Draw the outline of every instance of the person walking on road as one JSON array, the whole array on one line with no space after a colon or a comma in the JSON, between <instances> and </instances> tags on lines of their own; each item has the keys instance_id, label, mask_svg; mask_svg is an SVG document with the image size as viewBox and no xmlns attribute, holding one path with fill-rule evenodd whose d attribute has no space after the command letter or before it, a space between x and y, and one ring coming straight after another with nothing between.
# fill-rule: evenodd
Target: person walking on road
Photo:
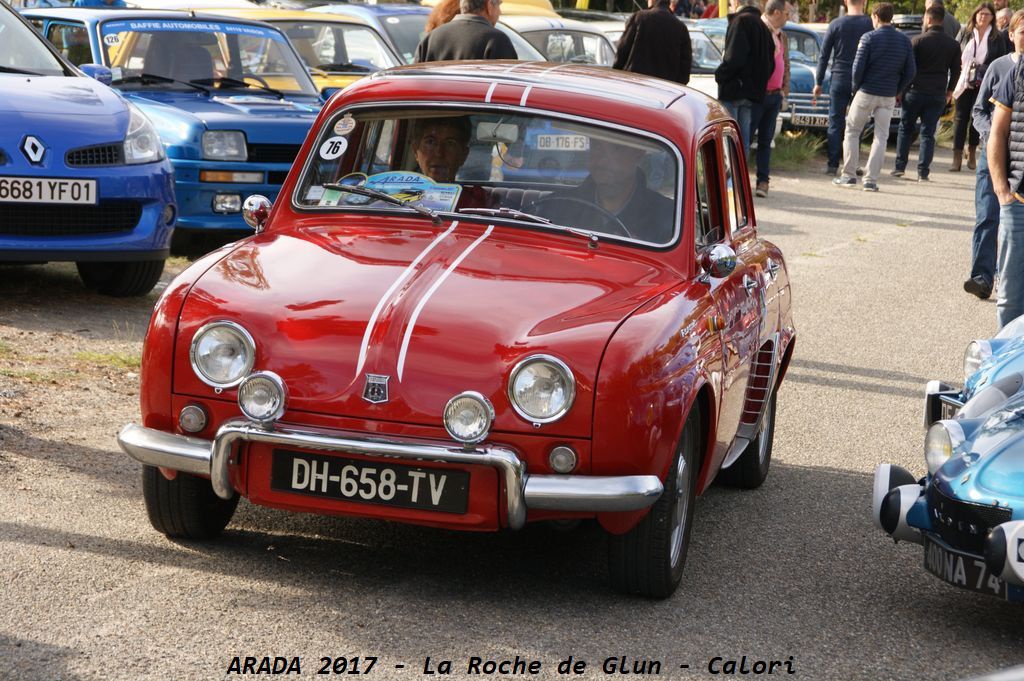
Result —
<instances>
[{"instance_id":1,"label":"person walking on road","mask_svg":"<svg viewBox=\"0 0 1024 681\"><path fill-rule=\"evenodd\" d=\"M844 163L841 175L833 180L833 184L841 186L857 186L856 171L859 161L859 146L861 133L870 118L874 117L874 135L863 186L864 191L878 191L877 181L883 163L891 118L896 99L914 79L917 72L910 40L892 26L893 6L889 3L881 3L873 7L872 18L875 30L862 36L854 61L852 86L854 93L847 122L844 143Z\"/></svg>"},{"instance_id":2,"label":"person walking on road","mask_svg":"<svg viewBox=\"0 0 1024 681\"><path fill-rule=\"evenodd\" d=\"M999 203L994 191L987 156L986 148L992 125L992 94L1004 77L1011 77L1024 49L1024 10L1019 10L1012 15L1008 34L1015 51L995 60L989 67L981 84L973 111L973 124L980 134L981 143L976 180L975 200L976 218L972 241L972 264L969 278L962 283L965 291L983 300L991 296L995 280L997 253L997 240L1000 214Z\"/></svg>"},{"instance_id":3,"label":"person walking on road","mask_svg":"<svg viewBox=\"0 0 1024 681\"><path fill-rule=\"evenodd\" d=\"M852 75L853 63L861 37L873 29L872 20L864 14L865 0L847 0L847 14L831 21L824 37L817 67L815 83L812 95L815 100L822 95L822 86L828 66L831 61L831 77L829 93L829 115L827 133L827 174L835 176L842 159L843 139L845 131L847 110L852 99Z\"/></svg>"},{"instance_id":4,"label":"person walking on road","mask_svg":"<svg viewBox=\"0 0 1024 681\"><path fill-rule=\"evenodd\" d=\"M719 100L739 124L745 156L749 154L752 112L753 105L762 101L766 92L768 82L774 71L774 39L770 30L761 19L761 11L757 0L732 0L734 13L729 14L723 58L714 75L719 87Z\"/></svg>"},{"instance_id":5,"label":"person walking on road","mask_svg":"<svg viewBox=\"0 0 1024 681\"><path fill-rule=\"evenodd\" d=\"M942 7L934 6L925 11L924 31L913 39L912 43L917 73L901 102L902 114L899 126L895 167L890 175L902 177L908 164L911 141L916 123L920 120L920 143L918 165L918 181L927 181L934 152L936 127L945 105L951 101L954 87L959 78L961 65L959 44L943 32L942 21L945 11Z\"/></svg>"},{"instance_id":6,"label":"person walking on road","mask_svg":"<svg viewBox=\"0 0 1024 681\"><path fill-rule=\"evenodd\" d=\"M961 26L954 16L952 12L946 11L943 20L943 31L951 38L959 40L959 36L961 31ZM925 7L925 11L933 7L942 7L945 11L944 0L926 0Z\"/></svg>"},{"instance_id":7,"label":"person walking on road","mask_svg":"<svg viewBox=\"0 0 1024 681\"><path fill-rule=\"evenodd\" d=\"M692 62L692 49L688 28L672 13L669 0L648 0L648 9L635 12L627 21L619 42L613 68L658 77L685 85L689 82Z\"/></svg>"},{"instance_id":8,"label":"person walking on road","mask_svg":"<svg viewBox=\"0 0 1024 681\"><path fill-rule=\"evenodd\" d=\"M985 2L978 5L961 33L960 42L962 48L961 73L953 93L956 99L954 123L954 138L953 161L949 171L960 172L966 143L968 150L968 169L975 169L977 147L980 140L977 130L972 126L972 112L981 82L988 66L996 59L1010 51L1002 35L994 26L995 10L991 3Z\"/></svg>"},{"instance_id":9,"label":"person walking on road","mask_svg":"<svg viewBox=\"0 0 1024 681\"><path fill-rule=\"evenodd\" d=\"M774 137L777 119L789 91L790 70L786 36L782 30L789 17L791 6L789 0L768 0L762 19L772 34L774 45L774 69L767 83L764 98L752 106L751 135L756 131L758 142L756 156L756 181L755 194L759 197L766 197L768 192L770 177L771 143Z\"/></svg>"},{"instance_id":10,"label":"person walking on road","mask_svg":"<svg viewBox=\"0 0 1024 681\"><path fill-rule=\"evenodd\" d=\"M1024 58L995 84L992 99L993 103L992 122L987 148L988 164L994 191L999 204L999 221L997 245L997 267L999 275L996 306L998 323L1000 327L1024 313L1024 194L1024 146L1018 142L1024 137ZM1011 144L1011 137L1016 141Z\"/></svg>"},{"instance_id":11,"label":"person walking on road","mask_svg":"<svg viewBox=\"0 0 1024 681\"><path fill-rule=\"evenodd\" d=\"M502 0L460 0L460 13L449 22L439 26L425 35L417 49L415 62L458 60L504 59L517 59L517 55L509 37L495 27L501 13L500 7Z\"/></svg>"}]
</instances>

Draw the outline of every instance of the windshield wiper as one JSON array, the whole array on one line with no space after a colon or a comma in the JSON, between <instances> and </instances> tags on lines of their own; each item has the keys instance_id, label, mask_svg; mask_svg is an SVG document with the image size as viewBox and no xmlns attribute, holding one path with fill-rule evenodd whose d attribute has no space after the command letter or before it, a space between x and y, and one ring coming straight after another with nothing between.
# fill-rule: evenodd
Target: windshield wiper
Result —
<instances>
[{"instance_id":1,"label":"windshield wiper","mask_svg":"<svg viewBox=\"0 0 1024 681\"><path fill-rule=\"evenodd\" d=\"M39 76L43 74L27 70L11 67L4 66L0 66L0 73L9 73L26 75Z\"/></svg>"},{"instance_id":2,"label":"windshield wiper","mask_svg":"<svg viewBox=\"0 0 1024 681\"><path fill-rule=\"evenodd\" d=\"M282 92L264 85L255 83L251 83L244 80L224 76L215 78L196 79L189 82L205 84L215 85L219 88L232 87L250 88L262 90L274 95L279 99L285 98Z\"/></svg>"},{"instance_id":3,"label":"windshield wiper","mask_svg":"<svg viewBox=\"0 0 1024 681\"><path fill-rule=\"evenodd\" d=\"M598 235L593 232L572 227L557 224L546 218L507 207L499 208L465 208L458 211L460 213L486 215L516 219L525 221L534 222L559 229L568 233L586 238L593 245L599 241Z\"/></svg>"},{"instance_id":4,"label":"windshield wiper","mask_svg":"<svg viewBox=\"0 0 1024 681\"><path fill-rule=\"evenodd\" d=\"M323 188L339 191L351 193L379 200L394 205L411 209L431 219L434 224L440 224L442 220L437 212L423 206L419 206L393 196L384 192L358 185L346 185L335 183L324 183Z\"/></svg>"},{"instance_id":5,"label":"windshield wiper","mask_svg":"<svg viewBox=\"0 0 1024 681\"><path fill-rule=\"evenodd\" d=\"M144 85L159 83L174 83L184 85L209 95L210 89L190 81L183 81L160 75L145 73L121 78L112 81L111 85L116 85L126 83L137 82Z\"/></svg>"},{"instance_id":6,"label":"windshield wiper","mask_svg":"<svg viewBox=\"0 0 1024 681\"><path fill-rule=\"evenodd\" d=\"M342 63L330 63L320 64L314 68L316 68L322 71L331 72L339 72L343 71L356 72L370 72L372 69L368 67L348 62L344 62Z\"/></svg>"}]
</instances>

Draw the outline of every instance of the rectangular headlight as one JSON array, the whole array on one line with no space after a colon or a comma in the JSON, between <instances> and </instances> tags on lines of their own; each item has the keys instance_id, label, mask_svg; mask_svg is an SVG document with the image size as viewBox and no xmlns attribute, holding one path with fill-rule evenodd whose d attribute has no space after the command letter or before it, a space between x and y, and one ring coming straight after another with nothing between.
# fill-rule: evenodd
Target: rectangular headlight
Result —
<instances>
[{"instance_id":1,"label":"rectangular headlight","mask_svg":"<svg viewBox=\"0 0 1024 681\"><path fill-rule=\"evenodd\" d=\"M202 138L203 158L211 160L238 161L247 161L246 139L244 133L240 131L227 131L213 130L204 132Z\"/></svg>"},{"instance_id":2,"label":"rectangular headlight","mask_svg":"<svg viewBox=\"0 0 1024 681\"><path fill-rule=\"evenodd\" d=\"M263 182L264 176L263 172L244 172L222 171L213 171L201 170L199 176L201 182L230 183L237 183L258 184Z\"/></svg>"}]
</instances>

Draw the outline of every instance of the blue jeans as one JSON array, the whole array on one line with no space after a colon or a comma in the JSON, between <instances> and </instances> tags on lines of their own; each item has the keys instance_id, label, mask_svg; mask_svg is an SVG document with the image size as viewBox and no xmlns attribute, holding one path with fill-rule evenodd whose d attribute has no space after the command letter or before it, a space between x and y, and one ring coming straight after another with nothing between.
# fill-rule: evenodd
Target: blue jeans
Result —
<instances>
[{"instance_id":1,"label":"blue jeans","mask_svg":"<svg viewBox=\"0 0 1024 681\"><path fill-rule=\"evenodd\" d=\"M928 177L934 154L936 127L945 105L945 94L922 94L911 90L902 98L902 115L899 126L895 164L895 170L905 171L909 158L909 152L915 124L919 118L921 122L919 156L917 169L919 177Z\"/></svg>"},{"instance_id":2,"label":"blue jeans","mask_svg":"<svg viewBox=\"0 0 1024 681\"><path fill-rule=\"evenodd\" d=\"M762 102L753 104L750 127L751 133L756 131L758 142L756 157L757 179L758 183L769 181L771 150L771 144L775 134L776 122L782 106L782 96L780 92L766 94Z\"/></svg>"},{"instance_id":3,"label":"blue jeans","mask_svg":"<svg viewBox=\"0 0 1024 681\"><path fill-rule=\"evenodd\" d=\"M1024 204L1015 199L1010 205L1000 206L997 261L1000 275L997 291L997 318L1000 328L1024 313Z\"/></svg>"},{"instance_id":4,"label":"blue jeans","mask_svg":"<svg viewBox=\"0 0 1024 681\"><path fill-rule=\"evenodd\" d=\"M991 286L994 281L996 269L997 239L1000 221L1000 207L994 192L987 161L985 144L981 144L979 157L977 163L975 200L976 204L976 222L973 235L971 278L978 276L985 278Z\"/></svg>"},{"instance_id":5,"label":"blue jeans","mask_svg":"<svg viewBox=\"0 0 1024 681\"><path fill-rule=\"evenodd\" d=\"M736 121L740 130L744 153L744 157L749 156L749 150L753 104L750 100L745 99L739 100L720 101L730 114Z\"/></svg>"},{"instance_id":6,"label":"blue jeans","mask_svg":"<svg viewBox=\"0 0 1024 681\"><path fill-rule=\"evenodd\" d=\"M830 84L829 120L827 131L827 152L829 168L837 168L842 164L843 156L843 145L846 123L846 114L853 97L851 82L836 78L834 74Z\"/></svg>"}]
</instances>

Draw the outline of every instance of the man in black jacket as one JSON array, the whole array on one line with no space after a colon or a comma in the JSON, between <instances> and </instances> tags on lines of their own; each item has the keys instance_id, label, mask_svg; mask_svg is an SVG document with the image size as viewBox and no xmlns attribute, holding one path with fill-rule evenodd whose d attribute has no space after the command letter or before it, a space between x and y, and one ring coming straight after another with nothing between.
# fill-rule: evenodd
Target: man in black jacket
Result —
<instances>
[{"instance_id":1,"label":"man in black jacket","mask_svg":"<svg viewBox=\"0 0 1024 681\"><path fill-rule=\"evenodd\" d=\"M449 22L434 29L423 38L417 49L415 62L462 60L503 59L518 59L517 54L509 37L494 27L501 15L500 7L502 0L460 0L460 13Z\"/></svg>"},{"instance_id":2,"label":"man in black jacket","mask_svg":"<svg viewBox=\"0 0 1024 681\"><path fill-rule=\"evenodd\" d=\"M739 125L745 154L749 154L749 145L752 104L763 100L767 83L774 70L774 40L770 30L761 19L761 13L758 0L732 0L734 13L729 14L725 46L722 62L716 70L716 80L719 86L719 100L736 120Z\"/></svg>"},{"instance_id":3,"label":"man in black jacket","mask_svg":"<svg viewBox=\"0 0 1024 681\"><path fill-rule=\"evenodd\" d=\"M692 60L692 51L688 28L671 12L669 0L648 0L648 9L636 12L629 18L619 42L613 68L657 77L685 84L689 83Z\"/></svg>"},{"instance_id":4,"label":"man in black jacket","mask_svg":"<svg viewBox=\"0 0 1024 681\"><path fill-rule=\"evenodd\" d=\"M903 176L909 159L909 151L915 123L921 119L918 168L918 181L927 181L934 152L936 127L945 105L951 101L953 90L959 78L961 69L961 51L958 43L944 32L943 21L945 11L942 6L934 4L925 11L923 32L912 40L917 73L908 90L902 99L895 168L890 174L897 177Z\"/></svg>"}]
</instances>

